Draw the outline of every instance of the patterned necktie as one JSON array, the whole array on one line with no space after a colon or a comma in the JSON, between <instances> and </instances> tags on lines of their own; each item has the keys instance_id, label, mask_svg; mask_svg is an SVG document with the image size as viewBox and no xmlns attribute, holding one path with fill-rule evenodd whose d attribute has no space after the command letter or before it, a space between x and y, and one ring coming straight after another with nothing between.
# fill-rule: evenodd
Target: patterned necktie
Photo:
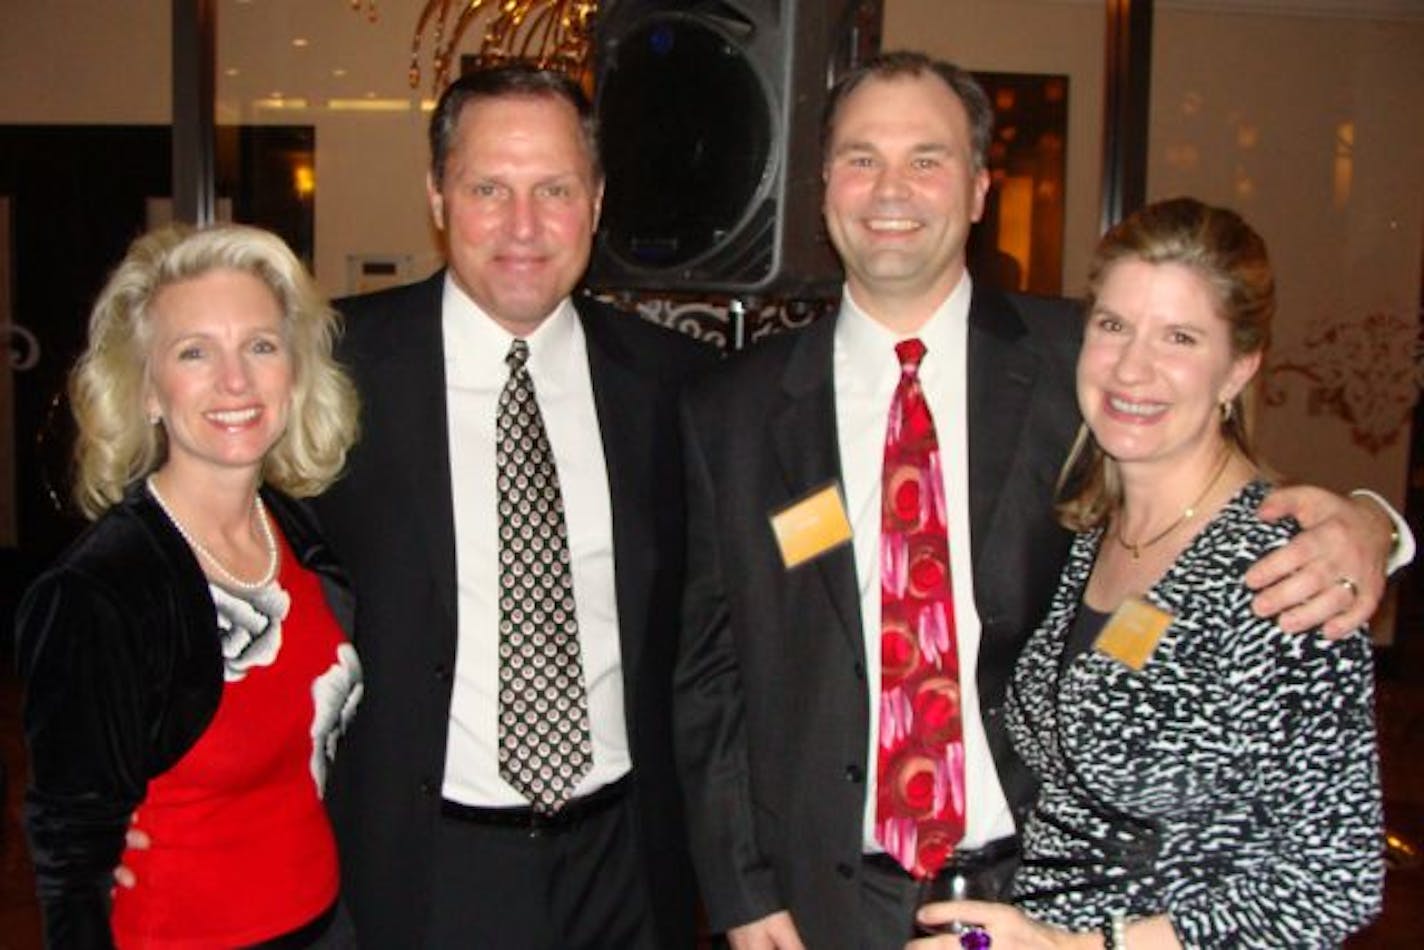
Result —
<instances>
[{"instance_id":1,"label":"patterned necktie","mask_svg":"<svg viewBox=\"0 0 1424 950\"><path fill-rule=\"evenodd\" d=\"M933 419L917 375L926 347L916 338L896 345L902 372L890 410L884 451L881 559L881 666L875 834L882 847L918 879L935 876L964 833L965 790L958 659L951 588L943 475Z\"/></svg>"},{"instance_id":2,"label":"patterned necktie","mask_svg":"<svg viewBox=\"0 0 1424 950\"><path fill-rule=\"evenodd\" d=\"M515 339L506 358L511 374L498 400L497 463L499 534L499 775L529 800L534 811L552 814L567 802L593 761L588 709L581 659L564 510L555 464L527 366L529 343Z\"/></svg>"}]
</instances>

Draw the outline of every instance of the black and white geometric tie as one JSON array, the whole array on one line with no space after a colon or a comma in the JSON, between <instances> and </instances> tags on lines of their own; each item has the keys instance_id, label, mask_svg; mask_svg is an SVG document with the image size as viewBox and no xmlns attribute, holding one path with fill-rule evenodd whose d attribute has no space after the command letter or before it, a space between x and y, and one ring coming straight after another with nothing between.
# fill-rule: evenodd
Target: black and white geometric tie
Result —
<instances>
[{"instance_id":1,"label":"black and white geometric tie","mask_svg":"<svg viewBox=\"0 0 1424 950\"><path fill-rule=\"evenodd\" d=\"M555 464L526 364L529 356L528 342L515 339L506 358L511 374L498 401L497 462L500 570L499 711L499 775L528 799L536 812L553 813L566 803L593 763L587 698L581 659L565 517Z\"/></svg>"}]
</instances>

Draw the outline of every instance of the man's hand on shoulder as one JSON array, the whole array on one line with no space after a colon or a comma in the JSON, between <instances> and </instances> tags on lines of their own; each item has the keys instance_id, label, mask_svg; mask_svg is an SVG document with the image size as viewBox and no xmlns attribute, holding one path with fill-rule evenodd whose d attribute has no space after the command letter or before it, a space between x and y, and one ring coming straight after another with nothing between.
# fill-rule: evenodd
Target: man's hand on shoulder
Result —
<instances>
[{"instance_id":1,"label":"man's hand on shoulder","mask_svg":"<svg viewBox=\"0 0 1424 950\"><path fill-rule=\"evenodd\" d=\"M779 911L755 921L729 930L726 935L731 950L805 950L789 911Z\"/></svg>"},{"instance_id":2,"label":"man's hand on shoulder","mask_svg":"<svg viewBox=\"0 0 1424 950\"><path fill-rule=\"evenodd\" d=\"M1251 607L1260 617L1276 617L1282 629L1293 634L1320 627L1327 637L1338 638L1366 623L1382 599L1393 536L1393 523L1375 501L1364 497L1347 498L1308 485L1274 489L1260 505L1259 515L1269 522L1292 515L1304 529L1287 545L1261 558L1245 575L1246 584L1257 592Z\"/></svg>"}]
</instances>

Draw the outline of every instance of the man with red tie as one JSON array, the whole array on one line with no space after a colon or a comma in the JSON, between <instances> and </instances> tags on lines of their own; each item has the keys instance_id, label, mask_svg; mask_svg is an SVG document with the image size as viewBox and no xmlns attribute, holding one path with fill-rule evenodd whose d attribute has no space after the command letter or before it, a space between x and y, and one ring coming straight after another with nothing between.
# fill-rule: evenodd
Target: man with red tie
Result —
<instances>
[{"instance_id":1,"label":"man with red tie","mask_svg":"<svg viewBox=\"0 0 1424 950\"><path fill-rule=\"evenodd\" d=\"M1073 390L1081 321L1071 303L1004 294L973 284L965 269L965 239L983 211L992 110L968 73L918 54L886 54L841 81L828 100L824 159L825 223L847 273L837 316L760 344L689 392L684 404L689 520L688 581L676 685L677 742L693 853L710 922L736 948L871 948L903 946L928 883L952 879L979 897L1002 896L1017 860L1016 821L1031 800L1034 783L1005 736L1000 711L1014 662L1055 588L1070 537L1053 518L1054 484L1080 423ZM1305 488L1279 498L1311 529L1261 570L1265 580L1282 579L1256 603L1291 628L1347 629L1368 616L1381 592L1390 527L1373 505ZM1361 577L1359 596L1338 580Z\"/></svg>"}]
</instances>

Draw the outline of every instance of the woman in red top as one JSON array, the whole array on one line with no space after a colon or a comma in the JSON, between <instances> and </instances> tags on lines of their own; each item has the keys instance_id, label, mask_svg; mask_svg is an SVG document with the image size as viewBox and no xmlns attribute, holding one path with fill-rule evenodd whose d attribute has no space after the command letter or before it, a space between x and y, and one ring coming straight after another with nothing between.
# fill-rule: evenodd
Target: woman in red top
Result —
<instances>
[{"instance_id":1,"label":"woman in red top","mask_svg":"<svg viewBox=\"0 0 1424 950\"><path fill-rule=\"evenodd\" d=\"M328 759L361 694L361 668L345 635L352 609L345 583L296 497L318 493L338 474L357 431L355 390L330 357L337 319L283 241L254 227L220 226L194 231L167 229L137 240L98 298L91 316L88 345L71 378L71 398L78 427L76 498L94 523L26 594L18 615L18 656L27 685L23 716L32 765L25 815L49 947L192 948L250 946L321 947L355 945L339 903L336 849L322 801ZM112 870L121 863L132 872L131 885L112 890ZM129 825L148 837L148 848L124 850Z\"/></svg>"}]
</instances>

